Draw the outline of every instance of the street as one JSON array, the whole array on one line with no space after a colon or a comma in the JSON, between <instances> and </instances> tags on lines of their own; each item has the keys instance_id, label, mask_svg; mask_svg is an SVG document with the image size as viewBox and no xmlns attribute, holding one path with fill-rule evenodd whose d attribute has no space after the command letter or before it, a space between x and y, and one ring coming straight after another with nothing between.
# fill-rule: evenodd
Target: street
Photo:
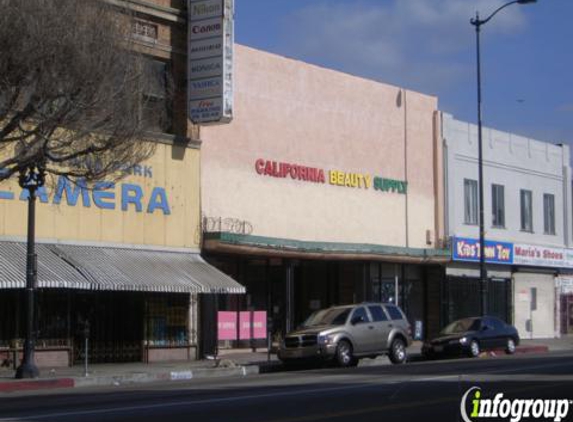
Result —
<instances>
[{"instance_id":1,"label":"street","mask_svg":"<svg viewBox=\"0 0 573 422\"><path fill-rule=\"evenodd\" d=\"M223 380L197 380L140 386L99 389L81 389L53 392L8 394L0 398L0 421L150 421L154 420L183 421L287 422L347 420L376 421L409 421L419 419L439 421L461 421L460 403L465 393L472 387L479 387L483 398L492 398L500 392L508 399L567 399L568 405L573 397L573 352L477 359L459 359L424 362L414 362L403 365L368 366L348 369L328 368L303 370ZM571 420L572 409L564 420Z\"/></svg>"}]
</instances>

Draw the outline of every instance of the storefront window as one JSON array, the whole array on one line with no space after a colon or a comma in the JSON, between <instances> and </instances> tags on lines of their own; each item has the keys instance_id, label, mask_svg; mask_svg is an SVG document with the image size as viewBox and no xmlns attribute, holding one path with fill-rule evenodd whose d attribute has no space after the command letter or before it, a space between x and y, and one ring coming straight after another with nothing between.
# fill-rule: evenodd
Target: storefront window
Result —
<instances>
[{"instance_id":1,"label":"storefront window","mask_svg":"<svg viewBox=\"0 0 573 422\"><path fill-rule=\"evenodd\" d=\"M149 58L145 60L146 71L149 73L151 82L143 96L143 100L141 118L147 126L148 130L159 133L172 133L173 129L172 90L173 83L169 63Z\"/></svg>"},{"instance_id":2,"label":"storefront window","mask_svg":"<svg viewBox=\"0 0 573 422\"><path fill-rule=\"evenodd\" d=\"M401 284L401 299L400 304L414 330L414 338L421 339L425 330L423 326L424 322L425 306L424 302L425 292L422 273L422 267L415 265L406 265L404 268L404 278Z\"/></svg>"},{"instance_id":3,"label":"storefront window","mask_svg":"<svg viewBox=\"0 0 573 422\"><path fill-rule=\"evenodd\" d=\"M478 225L478 185L476 180L464 179L464 220L465 224Z\"/></svg>"},{"instance_id":4,"label":"storefront window","mask_svg":"<svg viewBox=\"0 0 573 422\"><path fill-rule=\"evenodd\" d=\"M184 346L188 344L187 324L188 318L188 312L187 312L189 300L188 295L155 295L147 299L147 330L146 335L147 345L152 346Z\"/></svg>"},{"instance_id":5,"label":"storefront window","mask_svg":"<svg viewBox=\"0 0 573 422\"><path fill-rule=\"evenodd\" d=\"M9 348L12 340L19 337L18 332L20 323L18 323L20 319L17 315L18 314L18 310L17 306L19 302L19 291L13 290L4 290L0 296L0 348Z\"/></svg>"},{"instance_id":6,"label":"storefront window","mask_svg":"<svg viewBox=\"0 0 573 422\"><path fill-rule=\"evenodd\" d=\"M544 234L554 235L556 234L555 227L555 196L552 194L543 194L544 218Z\"/></svg>"},{"instance_id":7,"label":"storefront window","mask_svg":"<svg viewBox=\"0 0 573 422\"><path fill-rule=\"evenodd\" d=\"M504 189L503 185L492 184L492 226L496 228L505 228L505 212Z\"/></svg>"},{"instance_id":8,"label":"storefront window","mask_svg":"<svg viewBox=\"0 0 573 422\"><path fill-rule=\"evenodd\" d=\"M370 284L372 287L372 300L387 303L396 303L396 273L400 267L393 264L387 264L376 262L372 262L370 265Z\"/></svg>"},{"instance_id":9,"label":"storefront window","mask_svg":"<svg viewBox=\"0 0 573 422\"><path fill-rule=\"evenodd\" d=\"M69 302L68 293L58 290L49 290L45 289L38 292L38 333L37 346L61 346L68 345L69 341Z\"/></svg>"}]
</instances>

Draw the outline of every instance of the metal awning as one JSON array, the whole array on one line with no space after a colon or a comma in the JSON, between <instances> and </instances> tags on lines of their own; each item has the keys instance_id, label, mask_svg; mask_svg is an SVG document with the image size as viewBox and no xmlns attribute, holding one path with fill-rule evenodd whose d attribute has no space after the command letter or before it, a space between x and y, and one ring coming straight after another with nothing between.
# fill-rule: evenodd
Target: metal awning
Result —
<instances>
[{"instance_id":1,"label":"metal awning","mask_svg":"<svg viewBox=\"0 0 573 422\"><path fill-rule=\"evenodd\" d=\"M38 281L38 287L45 288L92 289L91 283L74 268L53 253L50 249L50 245L38 243L36 245ZM0 244L0 288L6 289L13 288L24 288L26 277L26 259L27 253L26 244L21 242L14 242L2 241Z\"/></svg>"},{"instance_id":2,"label":"metal awning","mask_svg":"<svg viewBox=\"0 0 573 422\"><path fill-rule=\"evenodd\" d=\"M108 247L38 243L36 247L38 258L38 288L58 288L123 291L172 292L189 293L245 293L245 288L231 278L207 263L197 253L161 251ZM19 242L0 242L0 288L23 288L25 284L26 244Z\"/></svg>"}]
</instances>

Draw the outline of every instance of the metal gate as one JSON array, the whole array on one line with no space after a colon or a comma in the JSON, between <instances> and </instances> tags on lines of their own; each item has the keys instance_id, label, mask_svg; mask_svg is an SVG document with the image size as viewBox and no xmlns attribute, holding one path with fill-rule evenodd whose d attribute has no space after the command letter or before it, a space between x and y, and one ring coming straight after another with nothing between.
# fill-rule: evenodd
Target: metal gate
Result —
<instances>
[{"instance_id":1,"label":"metal gate","mask_svg":"<svg viewBox=\"0 0 573 422\"><path fill-rule=\"evenodd\" d=\"M499 279L493 278L488 280L488 307L487 314L491 316L497 317L506 322L512 323L511 316L511 283L509 279Z\"/></svg>"},{"instance_id":2,"label":"metal gate","mask_svg":"<svg viewBox=\"0 0 573 422\"><path fill-rule=\"evenodd\" d=\"M448 277L443 286L442 304L443 306L443 326L458 319L473 316L479 316L481 313L481 300L480 279L468 277ZM497 317L507 322L511 322L511 284L509 279L488 279L487 285L488 299L486 314Z\"/></svg>"},{"instance_id":3,"label":"metal gate","mask_svg":"<svg viewBox=\"0 0 573 422\"><path fill-rule=\"evenodd\" d=\"M199 355L201 359L208 355L213 356L217 354L217 323L218 297L214 294L199 294L199 309L200 313L199 328L199 340L198 344L199 348Z\"/></svg>"},{"instance_id":4,"label":"metal gate","mask_svg":"<svg viewBox=\"0 0 573 422\"><path fill-rule=\"evenodd\" d=\"M79 292L74 297L71 314L75 316L71 325L71 332L74 337L74 363L83 362L85 350L84 345L86 322L89 328L88 334L89 344L88 358L91 363L126 362L141 362L143 355L143 329L144 320L143 295L132 292Z\"/></svg>"}]
</instances>

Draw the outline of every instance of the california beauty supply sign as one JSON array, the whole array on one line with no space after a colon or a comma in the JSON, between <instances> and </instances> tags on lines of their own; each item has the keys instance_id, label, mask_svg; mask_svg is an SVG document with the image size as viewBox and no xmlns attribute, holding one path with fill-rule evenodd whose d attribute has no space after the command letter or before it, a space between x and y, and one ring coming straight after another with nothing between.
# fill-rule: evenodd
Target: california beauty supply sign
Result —
<instances>
[{"instance_id":1,"label":"california beauty supply sign","mask_svg":"<svg viewBox=\"0 0 573 422\"><path fill-rule=\"evenodd\" d=\"M408 184L406 181L391 179L368 173L356 172L351 172L339 169L314 167L288 162L260 158L255 161L254 168L257 174L264 177L271 177L281 179L289 179L304 182L320 184L326 184L343 187L367 190L372 189L376 191L387 192L393 192L401 194L407 194L407 188Z\"/></svg>"}]
</instances>

